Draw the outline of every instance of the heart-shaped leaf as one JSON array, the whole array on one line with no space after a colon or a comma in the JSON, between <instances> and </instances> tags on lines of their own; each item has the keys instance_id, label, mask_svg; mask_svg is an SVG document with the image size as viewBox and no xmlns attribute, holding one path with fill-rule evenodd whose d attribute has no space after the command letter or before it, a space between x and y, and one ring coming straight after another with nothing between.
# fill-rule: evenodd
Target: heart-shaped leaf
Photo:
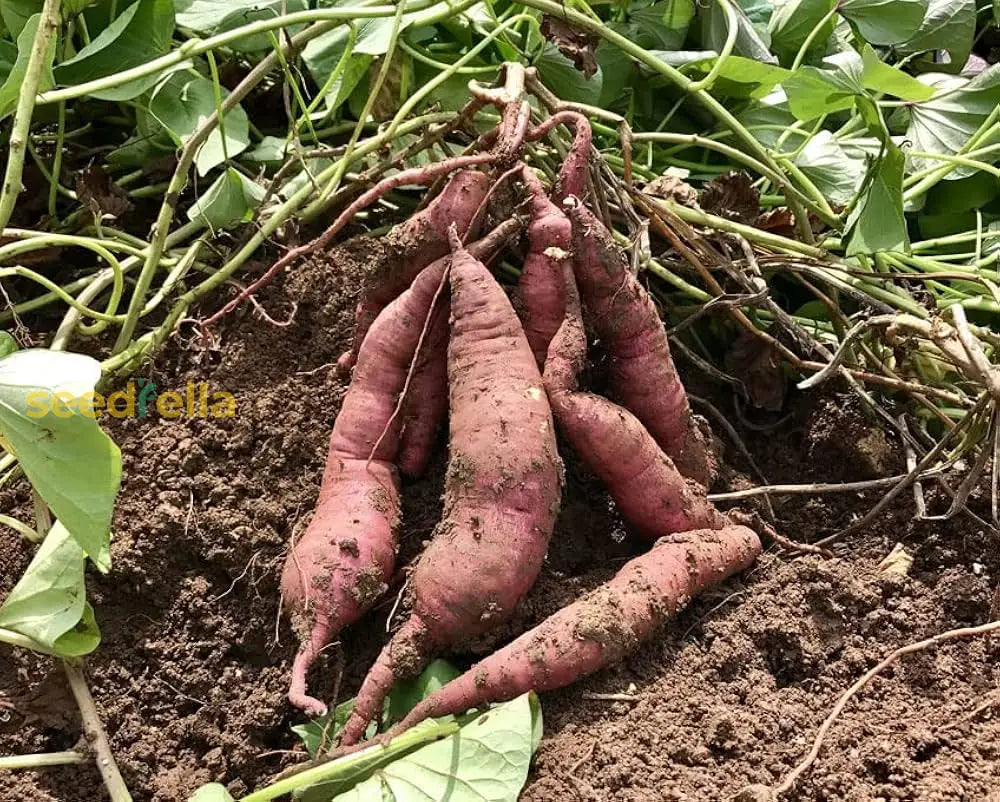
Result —
<instances>
[{"instance_id":1,"label":"heart-shaped leaf","mask_svg":"<svg viewBox=\"0 0 1000 802\"><path fill-rule=\"evenodd\" d=\"M948 52L950 60L948 65L940 65L936 68L951 72L958 72L963 68L971 51L976 30L976 0L929 0L928 10L919 28L911 38L896 47L900 53L912 53L942 50Z\"/></svg>"},{"instance_id":2,"label":"heart-shaped leaf","mask_svg":"<svg viewBox=\"0 0 1000 802\"><path fill-rule=\"evenodd\" d=\"M100 638L93 615L85 598L84 572L86 557L79 544L58 520L46 536L24 574L8 595L0 609L0 627L20 633L62 656L73 657L88 653L98 646Z\"/></svg>"},{"instance_id":3,"label":"heart-shaped leaf","mask_svg":"<svg viewBox=\"0 0 1000 802\"><path fill-rule=\"evenodd\" d=\"M83 402L100 377L100 364L90 356L40 349L25 349L0 359L0 434L16 457L33 487L90 558L104 571L108 570L107 547L112 513L121 478L121 458L119 449L102 430Z\"/></svg>"},{"instance_id":4,"label":"heart-shaped leaf","mask_svg":"<svg viewBox=\"0 0 1000 802\"><path fill-rule=\"evenodd\" d=\"M928 7L928 0L839 0L838 7L839 13L854 24L865 41L874 45L892 45L904 42L915 34L920 27Z\"/></svg>"},{"instance_id":5,"label":"heart-shaped leaf","mask_svg":"<svg viewBox=\"0 0 1000 802\"><path fill-rule=\"evenodd\" d=\"M216 110L215 89L212 82L198 74L186 71L174 73L156 87L149 101L149 111L170 134L177 144L184 145L200 126ZM246 114L238 104L224 116L225 139L218 125L209 135L198 151L195 162L199 175L205 175L214 167L242 152L249 145L249 122ZM220 98L224 99L229 93L224 88L220 88Z\"/></svg>"}]
</instances>

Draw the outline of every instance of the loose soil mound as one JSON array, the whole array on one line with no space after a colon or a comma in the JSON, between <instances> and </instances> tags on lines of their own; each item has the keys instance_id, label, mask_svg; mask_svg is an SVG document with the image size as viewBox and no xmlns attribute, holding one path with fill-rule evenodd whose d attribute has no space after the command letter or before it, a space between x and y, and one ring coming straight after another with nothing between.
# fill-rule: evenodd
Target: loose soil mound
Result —
<instances>
[{"instance_id":1,"label":"loose soil mound","mask_svg":"<svg viewBox=\"0 0 1000 802\"><path fill-rule=\"evenodd\" d=\"M113 574L91 580L90 591L104 638L86 670L124 776L137 801L180 802L201 782L222 781L238 797L293 760L296 740L289 727L300 719L283 698L295 641L278 612L280 567L289 538L304 527L315 501L328 435L345 388L331 366L348 342L357 273L319 260L298 268L259 299L279 320L293 297L299 304L293 323L278 329L245 312L225 323L219 350L205 352L176 342L142 371L163 392L198 381L236 396L235 418L106 420L124 455L125 479L116 515ZM819 723L842 690L893 648L945 629L987 621L1000 558L997 543L968 520L914 524L904 502L859 536L839 560L766 555L747 576L699 599L658 639L622 665L542 699L546 733L524 800L634 801L723 799L748 783L773 783L805 753ZM1000 701L1000 642L975 639L908 659L870 687L836 724L820 760L792 798L807 800L985 800L994 791L1000 754L1000 718L988 700ZM841 395L794 398L792 415L771 432L746 430L747 443L772 482L856 479L898 470L899 455ZM569 458L566 503L543 577L504 637L520 631L610 575L633 550L596 482ZM62 674L51 661L4 649L0 653L0 754L69 749L81 743L81 726ZM3 775L0 800L94 802L105 796L97 771L89 765ZM320 697L352 694L383 641L390 601L344 637L342 681L333 654L314 671L313 688ZM788 498L776 506L782 532L801 541L844 525L869 508L875 496ZM444 444L429 478L407 485L402 562L413 558L439 518ZM0 594L8 590L30 559L24 544L5 529L0 532ZM916 558L908 578L882 575L876 564L901 539ZM746 464L729 448L730 466L718 487L747 487ZM23 489L0 494L0 509L23 507L29 499ZM460 661L491 644L469 644ZM628 701L608 701L607 694L632 694Z\"/></svg>"}]
</instances>

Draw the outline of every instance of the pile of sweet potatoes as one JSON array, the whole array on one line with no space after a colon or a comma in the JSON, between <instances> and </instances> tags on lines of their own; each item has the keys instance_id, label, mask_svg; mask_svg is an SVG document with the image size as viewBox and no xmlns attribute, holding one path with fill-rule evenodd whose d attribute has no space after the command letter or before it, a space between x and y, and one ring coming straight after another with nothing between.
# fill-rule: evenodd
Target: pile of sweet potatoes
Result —
<instances>
[{"instance_id":1,"label":"pile of sweet potatoes","mask_svg":"<svg viewBox=\"0 0 1000 802\"><path fill-rule=\"evenodd\" d=\"M423 701L397 729L424 719L563 686L628 654L700 590L746 568L761 550L756 533L727 519L705 497L713 465L673 363L664 326L647 291L633 274L607 227L591 211L592 132L585 117L566 111L532 128L525 100L497 91L490 100L503 108L499 130L478 140L488 157L477 167L459 169L424 208L389 232L386 262L372 266L357 308L356 338L339 365L353 376L332 434L318 504L308 527L289 552L282 581L284 604L302 644L293 667L289 699L311 715L327 707L306 693L306 673L320 650L382 598L393 574L400 515L400 473L417 477L425 470L440 426L449 422L449 453L442 520L408 578L409 616L389 640L364 681L339 743L346 747L360 740L396 681L415 676L438 652L498 627L533 586L544 561L562 498L562 441L603 481L627 525L654 544L605 584L511 642ZM575 137L551 190L522 159L525 142L539 138L560 122L569 125ZM608 359L609 399L579 386L588 355L588 329ZM514 303L486 266L505 250L523 257ZM438 164L426 184L448 167Z\"/></svg>"}]
</instances>

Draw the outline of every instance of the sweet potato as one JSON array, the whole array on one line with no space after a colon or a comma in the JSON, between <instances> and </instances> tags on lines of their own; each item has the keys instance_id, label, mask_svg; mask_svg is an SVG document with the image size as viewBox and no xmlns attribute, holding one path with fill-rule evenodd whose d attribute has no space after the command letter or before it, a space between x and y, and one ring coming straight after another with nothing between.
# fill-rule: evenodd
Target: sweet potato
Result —
<instances>
[{"instance_id":1,"label":"sweet potato","mask_svg":"<svg viewBox=\"0 0 1000 802\"><path fill-rule=\"evenodd\" d=\"M385 738L392 737L425 719L464 712L494 702L508 701L530 690L543 692L561 688L623 658L662 627L667 619L701 591L749 567L760 553L761 545L756 533L742 526L730 525L723 529L693 531L661 538L649 551L631 560L608 582L558 612L421 701Z\"/></svg>"},{"instance_id":2,"label":"sweet potato","mask_svg":"<svg viewBox=\"0 0 1000 802\"><path fill-rule=\"evenodd\" d=\"M421 274L409 289L385 308L373 324L360 351L355 375L334 425L316 510L308 527L295 544L286 561L282 578L282 599L302 645L293 664L289 700L311 714L323 713L326 705L306 694L306 673L321 649L345 627L355 622L383 593L394 566L396 542L395 532L400 508L398 474L394 463L398 452L400 421L393 422L394 411L434 297L444 272Z\"/></svg>"},{"instance_id":3,"label":"sweet potato","mask_svg":"<svg viewBox=\"0 0 1000 802\"><path fill-rule=\"evenodd\" d=\"M719 528L727 523L706 498L704 487L684 478L639 420L629 411L602 397L578 390L577 378L586 358L586 336L581 318L579 297L571 268L564 269L566 317L550 345L544 372L544 383L558 427L582 460L604 483L623 517L637 534L652 539L673 533L694 529Z\"/></svg>"},{"instance_id":4,"label":"sweet potato","mask_svg":"<svg viewBox=\"0 0 1000 802\"><path fill-rule=\"evenodd\" d=\"M412 614L385 647L363 683L340 741L344 745L356 744L396 680L416 675L438 649L487 632L508 617L538 576L561 499L561 464L557 453L551 414L535 361L511 303L485 266L458 246L450 270L452 321L448 360L450 399L450 460L446 477L443 519L411 575Z\"/></svg>"},{"instance_id":5,"label":"sweet potato","mask_svg":"<svg viewBox=\"0 0 1000 802\"><path fill-rule=\"evenodd\" d=\"M569 197L563 204L572 223L573 265L580 294L597 333L610 358L610 383L616 399L638 418L683 474L706 486L710 483L712 471L704 438L691 414L685 390L677 374L670 352L667 336L654 304L646 290L631 273L610 233L576 197Z\"/></svg>"},{"instance_id":6,"label":"sweet potato","mask_svg":"<svg viewBox=\"0 0 1000 802\"><path fill-rule=\"evenodd\" d=\"M486 174L468 168L455 174L436 198L425 208L393 228L382 240L380 248L383 257L366 278L355 313L355 332L351 350L341 356L338 365L344 372L353 366L357 353L369 328L382 309L408 287L421 270L448 253L448 228L454 222L463 236L485 196L490 182Z\"/></svg>"},{"instance_id":7,"label":"sweet potato","mask_svg":"<svg viewBox=\"0 0 1000 802\"><path fill-rule=\"evenodd\" d=\"M422 346L404 399L402 433L397 465L404 475L415 477L423 475L430 459L440 426L446 417L448 405L447 369L448 322L449 304L446 296L439 300ZM468 246L468 252L485 263L491 262L510 240L514 239L524 225L518 217L511 217L495 227L490 233ZM451 259L450 255L441 258L425 269L440 282Z\"/></svg>"},{"instance_id":8,"label":"sweet potato","mask_svg":"<svg viewBox=\"0 0 1000 802\"><path fill-rule=\"evenodd\" d=\"M550 201L541 182L530 168L523 167L523 181L530 198L530 221L528 227L528 248L517 289L525 333L539 367L543 366L550 341L560 326L564 315L563 286L564 265L570 264L571 225L564 213Z\"/></svg>"}]
</instances>

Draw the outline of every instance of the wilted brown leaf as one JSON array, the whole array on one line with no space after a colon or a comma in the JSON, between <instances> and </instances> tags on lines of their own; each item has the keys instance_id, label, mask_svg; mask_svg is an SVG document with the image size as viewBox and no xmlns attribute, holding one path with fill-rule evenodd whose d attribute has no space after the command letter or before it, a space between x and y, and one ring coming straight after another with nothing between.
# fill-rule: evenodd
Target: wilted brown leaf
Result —
<instances>
[{"instance_id":1,"label":"wilted brown leaf","mask_svg":"<svg viewBox=\"0 0 1000 802\"><path fill-rule=\"evenodd\" d=\"M575 67L589 79L597 72L598 66L594 52L600 40L596 34L575 27L563 20L546 14L542 18L540 29L542 35L557 48L561 53L572 61Z\"/></svg>"},{"instance_id":2,"label":"wilted brown leaf","mask_svg":"<svg viewBox=\"0 0 1000 802\"><path fill-rule=\"evenodd\" d=\"M752 178L746 173L734 171L710 181L703 190L700 204L705 211L727 219L746 224L754 223L760 213L759 193L753 186Z\"/></svg>"},{"instance_id":3,"label":"wilted brown leaf","mask_svg":"<svg viewBox=\"0 0 1000 802\"><path fill-rule=\"evenodd\" d=\"M726 370L733 376L742 381L747 390L750 402L755 406L770 411L779 411L783 405L786 389L786 378L781 368L779 354L770 343L744 330L731 346L724 359Z\"/></svg>"},{"instance_id":4,"label":"wilted brown leaf","mask_svg":"<svg viewBox=\"0 0 1000 802\"><path fill-rule=\"evenodd\" d=\"M669 199L688 207L696 207L698 199L697 191L682 179L668 173L655 178L642 187L645 194L660 198Z\"/></svg>"},{"instance_id":5,"label":"wilted brown leaf","mask_svg":"<svg viewBox=\"0 0 1000 802\"><path fill-rule=\"evenodd\" d=\"M120 187L113 183L108 173L99 165L93 165L81 170L76 176L76 190L79 201L86 206L99 218L109 217L113 219L117 218L131 209L132 205L128 198L127 193Z\"/></svg>"}]
</instances>

